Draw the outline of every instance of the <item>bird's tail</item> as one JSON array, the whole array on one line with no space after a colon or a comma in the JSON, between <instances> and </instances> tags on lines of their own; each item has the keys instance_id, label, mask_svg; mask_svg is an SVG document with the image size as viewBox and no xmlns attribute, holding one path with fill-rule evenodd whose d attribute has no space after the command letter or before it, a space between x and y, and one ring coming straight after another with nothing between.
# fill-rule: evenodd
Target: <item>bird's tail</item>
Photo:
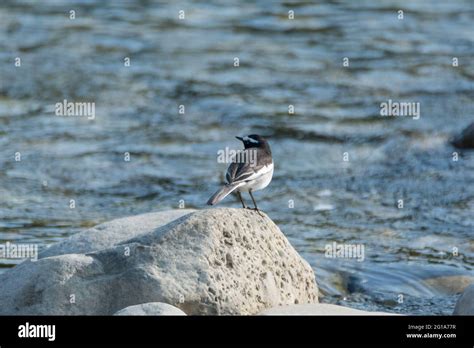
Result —
<instances>
[{"instance_id":1,"label":"bird's tail","mask_svg":"<svg viewBox=\"0 0 474 348\"><path fill-rule=\"evenodd\" d=\"M208 205L213 205L218 203L227 196L240 186L242 184L227 184L211 196L207 202Z\"/></svg>"}]
</instances>

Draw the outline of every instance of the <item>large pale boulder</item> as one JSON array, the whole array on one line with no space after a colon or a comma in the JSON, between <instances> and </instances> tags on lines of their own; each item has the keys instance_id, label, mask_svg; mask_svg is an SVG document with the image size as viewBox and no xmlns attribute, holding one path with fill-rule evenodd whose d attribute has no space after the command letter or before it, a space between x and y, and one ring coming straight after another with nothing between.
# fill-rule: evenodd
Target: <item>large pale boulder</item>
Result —
<instances>
[{"instance_id":1,"label":"large pale boulder","mask_svg":"<svg viewBox=\"0 0 474 348\"><path fill-rule=\"evenodd\" d=\"M155 229L181 217L195 211L191 209L177 209L167 211L148 213L129 217L121 218L106 222L81 232L75 234L61 242L54 244L48 248L39 255L40 258L44 257L75 253L85 253L104 249L115 245L138 235L152 232Z\"/></svg>"},{"instance_id":2,"label":"large pale boulder","mask_svg":"<svg viewBox=\"0 0 474 348\"><path fill-rule=\"evenodd\" d=\"M455 307L453 315L474 315L474 283L465 289L465 290L458 300Z\"/></svg>"},{"instance_id":3,"label":"large pale boulder","mask_svg":"<svg viewBox=\"0 0 474 348\"><path fill-rule=\"evenodd\" d=\"M183 311L178 308L168 304L164 303L156 302L151 303L146 303L127 307L115 313L114 315L129 316L163 316L167 315L176 316L176 315L181 316L186 315Z\"/></svg>"},{"instance_id":4,"label":"large pale boulder","mask_svg":"<svg viewBox=\"0 0 474 348\"><path fill-rule=\"evenodd\" d=\"M296 315L339 315L361 315L365 316L370 315L396 315L396 314L384 312L374 312L359 310L347 307L337 305L329 304L316 303L314 304L304 304L284 306L276 307L265 310L258 314L263 315L283 315L287 316Z\"/></svg>"},{"instance_id":5,"label":"large pale boulder","mask_svg":"<svg viewBox=\"0 0 474 348\"><path fill-rule=\"evenodd\" d=\"M106 228L95 228L95 233L107 236L94 236L91 231L49 249L35 262L27 261L0 275L0 314L108 315L129 306L151 302L163 302L178 307L187 314L256 314L264 309L282 305L317 302L318 292L313 271L306 261L301 258L275 224L266 215L262 216L251 210L222 208L199 211L185 215L165 225L158 219L153 224L153 216L134 217L105 224Z\"/></svg>"}]
</instances>

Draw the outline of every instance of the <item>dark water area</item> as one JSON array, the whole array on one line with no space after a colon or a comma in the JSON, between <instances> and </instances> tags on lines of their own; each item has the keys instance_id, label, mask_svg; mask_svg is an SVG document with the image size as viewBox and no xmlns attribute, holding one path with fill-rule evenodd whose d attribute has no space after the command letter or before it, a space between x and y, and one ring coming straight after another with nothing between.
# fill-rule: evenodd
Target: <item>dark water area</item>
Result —
<instances>
[{"instance_id":1,"label":"dark water area","mask_svg":"<svg viewBox=\"0 0 474 348\"><path fill-rule=\"evenodd\" d=\"M217 163L217 150L242 146L233 136L256 133L269 136L276 168L271 186L254 194L260 206L277 224L315 271L323 302L338 303L357 308L413 314L451 314L462 282L474 282L474 151L458 151L449 144L449 138L474 120L474 25L473 1L246 1L232 2L206 1L2 1L0 11L0 243L38 243L41 249L85 228L114 218L179 207L181 199L186 208L201 208L223 180L226 164ZM95 118L55 116L54 105L62 100L95 102ZM380 104L389 100L420 103L420 117L381 117ZM364 245L364 260L325 258L325 246L334 242ZM228 197L221 205L240 207L236 197ZM0 267L6 269L16 262L0 259ZM405 12L403 20L397 19L400 8ZM180 9L185 11L185 20L178 19ZM14 66L16 56L21 58L21 67ZM287 17L290 9L296 14L292 21ZM343 57L349 58L349 67L343 67ZM179 113L179 105L185 105L185 114ZM70 199L75 200L76 207L70 210ZM21 153L21 161L15 161L15 153ZM288 113L289 105L294 105L294 114ZM126 152L130 153L130 161L123 160ZM75 10L75 19L70 19L70 10ZM458 161L453 160L453 152L458 152ZM131 66L123 65L128 56Z\"/></svg>"}]
</instances>

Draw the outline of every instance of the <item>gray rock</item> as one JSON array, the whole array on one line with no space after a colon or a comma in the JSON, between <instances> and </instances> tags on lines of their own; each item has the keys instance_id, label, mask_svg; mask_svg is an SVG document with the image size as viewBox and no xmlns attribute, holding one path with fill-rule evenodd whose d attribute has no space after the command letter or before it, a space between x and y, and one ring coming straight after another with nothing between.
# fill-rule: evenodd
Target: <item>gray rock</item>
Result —
<instances>
[{"instance_id":1,"label":"gray rock","mask_svg":"<svg viewBox=\"0 0 474 348\"><path fill-rule=\"evenodd\" d=\"M467 287L466 289L460 297L457 302L454 310L453 315L474 315L474 283Z\"/></svg>"},{"instance_id":2,"label":"gray rock","mask_svg":"<svg viewBox=\"0 0 474 348\"><path fill-rule=\"evenodd\" d=\"M93 236L94 232L90 231L79 237L73 237L34 262L26 261L0 275L0 314L12 315L110 315L128 306L152 302L163 302L176 306L189 315L214 314L256 314L264 309L281 305L317 302L318 291L313 271L306 261L301 258L278 228L266 215L262 216L251 210L222 208L199 211L189 214L162 226L162 221L149 214L105 223L106 228L94 229L97 234L106 233L108 236ZM59 255L65 252L75 252L71 254Z\"/></svg>"},{"instance_id":3,"label":"gray rock","mask_svg":"<svg viewBox=\"0 0 474 348\"><path fill-rule=\"evenodd\" d=\"M474 148L474 122L467 127L459 134L455 136L451 139L451 142L455 147L460 148Z\"/></svg>"},{"instance_id":4,"label":"gray rock","mask_svg":"<svg viewBox=\"0 0 474 348\"><path fill-rule=\"evenodd\" d=\"M74 235L61 242L54 244L39 255L39 258L74 253L85 253L104 249L141 234L149 233L157 228L183 216L196 211L192 209L177 209L166 211L149 213L117 219L107 222L101 224Z\"/></svg>"},{"instance_id":5,"label":"gray rock","mask_svg":"<svg viewBox=\"0 0 474 348\"><path fill-rule=\"evenodd\" d=\"M259 315L365 315L397 315L392 313L380 312L374 312L364 311L342 306L330 304L323 304L318 303L314 304L305 304L276 307L262 311Z\"/></svg>"},{"instance_id":6,"label":"gray rock","mask_svg":"<svg viewBox=\"0 0 474 348\"><path fill-rule=\"evenodd\" d=\"M180 315L178 316L186 315L183 311L178 308L166 303L154 302L152 303L146 303L127 307L115 313L114 315L131 316L144 316L148 315L153 316L162 316L169 315L173 316Z\"/></svg>"},{"instance_id":7,"label":"gray rock","mask_svg":"<svg viewBox=\"0 0 474 348\"><path fill-rule=\"evenodd\" d=\"M451 295L454 294L462 293L468 286L474 282L474 276L466 275L451 275L449 276L442 276L426 279L425 278L424 283L442 293Z\"/></svg>"}]
</instances>

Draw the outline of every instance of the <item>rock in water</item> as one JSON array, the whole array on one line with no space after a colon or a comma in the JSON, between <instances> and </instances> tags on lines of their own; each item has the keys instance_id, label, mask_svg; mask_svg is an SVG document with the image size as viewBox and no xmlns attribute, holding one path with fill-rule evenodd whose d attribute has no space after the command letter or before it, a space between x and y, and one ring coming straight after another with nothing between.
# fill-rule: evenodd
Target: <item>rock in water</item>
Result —
<instances>
[{"instance_id":1,"label":"rock in water","mask_svg":"<svg viewBox=\"0 0 474 348\"><path fill-rule=\"evenodd\" d=\"M266 215L262 216L251 210L222 208L199 211L185 215L163 226L160 219L156 219L156 229L149 224L155 218L153 214L144 214L141 218L131 217L133 224L113 221L102 225L102 229L96 229L97 237L90 240L80 237L81 243L73 243L74 236L60 247L52 248L35 262L27 261L0 275L0 315L110 315L125 307L151 302L164 302L179 308L189 315L220 314L255 314L267 308L284 305L317 302L318 292L313 271L307 262L300 257L276 225ZM126 234L122 228L124 224L129 227L135 224L136 228L128 228Z\"/></svg>"},{"instance_id":2,"label":"rock in water","mask_svg":"<svg viewBox=\"0 0 474 348\"><path fill-rule=\"evenodd\" d=\"M472 284L468 287L467 287L463 294L461 295L456 304L453 315L474 315L474 284Z\"/></svg>"},{"instance_id":3,"label":"rock in water","mask_svg":"<svg viewBox=\"0 0 474 348\"><path fill-rule=\"evenodd\" d=\"M446 294L455 294L462 293L468 286L474 282L474 277L470 275L448 275L444 276L441 276L424 279L423 282L437 291Z\"/></svg>"},{"instance_id":4,"label":"rock in water","mask_svg":"<svg viewBox=\"0 0 474 348\"><path fill-rule=\"evenodd\" d=\"M452 139L451 138L451 142L455 147L462 148L474 148L474 122L473 122L459 134L457 135Z\"/></svg>"},{"instance_id":5,"label":"rock in water","mask_svg":"<svg viewBox=\"0 0 474 348\"><path fill-rule=\"evenodd\" d=\"M165 303L155 302L153 303L146 303L127 307L115 313L114 315L131 316L139 316L150 315L159 316L170 315L174 316L179 315L181 316L186 315L183 311L178 308Z\"/></svg>"}]
</instances>

